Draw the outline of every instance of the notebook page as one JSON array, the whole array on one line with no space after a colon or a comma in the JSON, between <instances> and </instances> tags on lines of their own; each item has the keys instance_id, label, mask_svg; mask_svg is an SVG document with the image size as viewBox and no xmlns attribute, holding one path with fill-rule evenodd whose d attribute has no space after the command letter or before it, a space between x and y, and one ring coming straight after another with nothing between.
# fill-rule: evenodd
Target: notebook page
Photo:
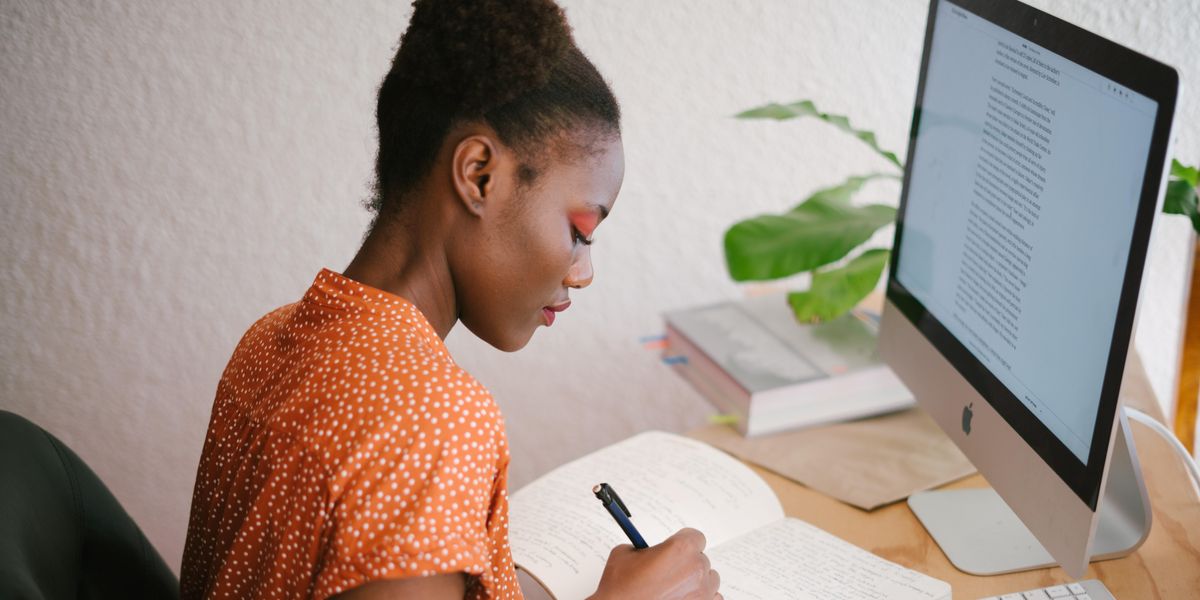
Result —
<instances>
[{"instance_id":1,"label":"notebook page","mask_svg":"<svg viewBox=\"0 0 1200 600\"><path fill-rule=\"evenodd\" d=\"M611 548L630 542L591 491L594 485L605 481L614 487L631 512L633 523L652 546L685 526L703 531L710 547L784 517L781 506L766 483L741 462L701 442L664 432L649 432L630 438L560 467L513 494L510 504L510 543L516 564L538 579L559 600L584 598L595 591Z\"/></svg>"},{"instance_id":2,"label":"notebook page","mask_svg":"<svg viewBox=\"0 0 1200 600\"><path fill-rule=\"evenodd\" d=\"M806 600L949 600L952 591L949 584L883 559L802 521L788 518L768 525L708 551L713 567L721 576L721 592L726 600L773 600L781 598Z\"/></svg>"}]
</instances>

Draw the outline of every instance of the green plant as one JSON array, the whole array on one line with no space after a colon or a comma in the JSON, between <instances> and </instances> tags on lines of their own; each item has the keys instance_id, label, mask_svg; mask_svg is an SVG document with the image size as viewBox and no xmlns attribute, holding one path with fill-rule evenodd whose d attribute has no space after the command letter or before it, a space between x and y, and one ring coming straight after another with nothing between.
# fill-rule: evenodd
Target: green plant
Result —
<instances>
[{"instance_id":1,"label":"green plant","mask_svg":"<svg viewBox=\"0 0 1200 600\"><path fill-rule=\"evenodd\" d=\"M860 140L896 168L895 172L879 172L853 176L834 186L818 190L784 213L762 215L738 222L725 232L724 245L727 268L734 281L761 281L778 279L806 272L812 274L809 290L789 292L788 300L798 320L806 322L836 318L854 307L876 287L890 256L890 250L878 248L863 250L843 264L838 265L881 228L894 223L896 208L883 204L852 205L851 199L869 181L882 178L900 179L905 168L896 154L880 147L874 133L853 127L847 117L819 111L811 101L805 100L789 104L769 104L739 113L736 118L785 120L807 117L819 119ZM1198 170L1173 160L1163 212L1186 215L1200 233L1200 208L1197 201Z\"/></svg>"},{"instance_id":2,"label":"green plant","mask_svg":"<svg viewBox=\"0 0 1200 600\"><path fill-rule=\"evenodd\" d=\"M1200 187L1200 171L1195 167L1188 167L1173 159L1165 198L1163 212L1171 214L1180 214L1189 218L1194 230L1200 235L1200 210L1198 206L1200 195L1197 188Z\"/></svg>"}]
</instances>

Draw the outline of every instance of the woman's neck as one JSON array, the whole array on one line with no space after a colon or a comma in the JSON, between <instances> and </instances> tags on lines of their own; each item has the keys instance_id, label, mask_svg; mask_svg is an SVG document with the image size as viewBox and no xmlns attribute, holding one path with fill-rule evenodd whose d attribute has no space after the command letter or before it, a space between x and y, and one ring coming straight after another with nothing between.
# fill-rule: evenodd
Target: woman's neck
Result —
<instances>
[{"instance_id":1,"label":"woman's neck","mask_svg":"<svg viewBox=\"0 0 1200 600\"><path fill-rule=\"evenodd\" d=\"M395 216L379 216L355 257L342 274L358 282L399 296L414 304L431 324L440 338L445 339L457 321L457 309L454 288L445 250L435 216L402 214ZM421 222L423 226L415 227L413 222Z\"/></svg>"}]
</instances>

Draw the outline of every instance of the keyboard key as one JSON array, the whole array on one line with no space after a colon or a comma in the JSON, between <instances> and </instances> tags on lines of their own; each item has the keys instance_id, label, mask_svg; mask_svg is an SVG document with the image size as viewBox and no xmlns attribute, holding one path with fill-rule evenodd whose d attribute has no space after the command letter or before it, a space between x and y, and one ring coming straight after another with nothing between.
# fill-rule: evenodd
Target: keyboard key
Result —
<instances>
[{"instance_id":1,"label":"keyboard key","mask_svg":"<svg viewBox=\"0 0 1200 600\"><path fill-rule=\"evenodd\" d=\"M1116 600L1100 580L1088 580L1079 583L1059 584L1017 593L1011 593L1000 596L990 596L980 600Z\"/></svg>"}]
</instances>

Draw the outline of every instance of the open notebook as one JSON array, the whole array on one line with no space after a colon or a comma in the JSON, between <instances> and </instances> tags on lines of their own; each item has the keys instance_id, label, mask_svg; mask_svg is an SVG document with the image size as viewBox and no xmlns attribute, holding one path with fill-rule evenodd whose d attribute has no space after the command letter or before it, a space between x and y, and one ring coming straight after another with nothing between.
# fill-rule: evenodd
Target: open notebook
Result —
<instances>
[{"instance_id":1,"label":"open notebook","mask_svg":"<svg viewBox=\"0 0 1200 600\"><path fill-rule=\"evenodd\" d=\"M632 520L651 546L683 527L693 527L703 532L708 540L707 554L721 577L721 594L728 600L790 599L853 600L939 600L951 598L950 585L888 561L799 520L785 517L781 504L765 482L741 462L699 441L663 432L646 432L559 467L513 494L510 505L510 541L516 565L538 580L558 600L581 600L595 591L611 547L629 542L590 490L595 483L608 482L617 490L632 514Z\"/></svg>"}]
</instances>

